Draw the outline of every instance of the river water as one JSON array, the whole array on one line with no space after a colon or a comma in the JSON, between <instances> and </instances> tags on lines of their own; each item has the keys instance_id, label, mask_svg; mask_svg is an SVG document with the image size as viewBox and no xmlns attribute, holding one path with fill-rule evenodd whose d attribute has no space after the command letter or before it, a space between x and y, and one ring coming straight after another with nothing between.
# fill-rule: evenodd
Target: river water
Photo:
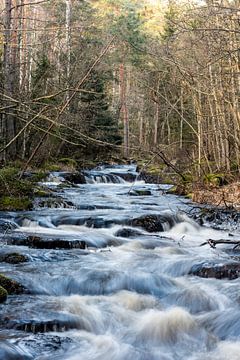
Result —
<instances>
[{"instance_id":1,"label":"river water","mask_svg":"<svg viewBox=\"0 0 240 360\"><path fill-rule=\"evenodd\" d=\"M240 302L239 279L234 280L197 277L190 274L192 268L202 264L224 264L234 260L222 246L212 250L209 246L199 246L206 239L229 239L229 232L214 230L207 226L200 226L186 215L192 208L191 201L167 193L168 186L148 184L137 180L133 183L126 182L118 175L125 174L137 175L135 165L126 166L104 167L86 173L87 184L64 186L62 174L52 174L45 184L62 200L62 205L48 204L44 207L36 201L36 209L30 212L1 214L1 217L12 221L17 227L1 235L1 252L20 252L28 256L29 262L15 265L0 262L0 272L17 280L29 290L28 294L9 296L7 302L0 305L1 326L0 331L0 359L79 360L240 360ZM87 249L36 249L25 246L7 245L7 238L23 238L27 235L41 236L47 239L79 240L87 242ZM130 219L149 214L162 214L163 232L148 232L142 228L134 228L128 225ZM147 195L142 195L142 190L148 190Z\"/></svg>"}]
</instances>

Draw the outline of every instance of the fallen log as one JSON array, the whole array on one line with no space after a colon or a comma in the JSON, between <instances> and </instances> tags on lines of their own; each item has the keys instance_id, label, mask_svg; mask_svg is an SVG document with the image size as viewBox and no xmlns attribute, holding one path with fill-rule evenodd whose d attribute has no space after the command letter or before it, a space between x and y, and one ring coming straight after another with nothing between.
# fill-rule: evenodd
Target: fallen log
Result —
<instances>
[{"instance_id":1,"label":"fallen log","mask_svg":"<svg viewBox=\"0 0 240 360\"><path fill-rule=\"evenodd\" d=\"M232 248L235 249L240 246L240 240L233 240L221 239L217 240L209 239L208 240L200 245L201 246L207 245L207 244L211 246L209 247L216 248L216 245L221 244L231 244L236 245Z\"/></svg>"}]
</instances>

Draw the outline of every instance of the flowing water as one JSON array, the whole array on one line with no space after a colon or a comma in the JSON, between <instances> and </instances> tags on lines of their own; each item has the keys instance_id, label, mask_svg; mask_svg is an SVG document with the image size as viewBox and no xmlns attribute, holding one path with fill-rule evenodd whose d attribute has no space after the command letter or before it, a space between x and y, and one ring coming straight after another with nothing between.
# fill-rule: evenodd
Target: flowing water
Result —
<instances>
[{"instance_id":1,"label":"flowing water","mask_svg":"<svg viewBox=\"0 0 240 360\"><path fill-rule=\"evenodd\" d=\"M206 239L229 238L228 233L197 224L186 215L192 207L190 201L167 193L168 186L148 184L138 180L135 165L98 168L85 174L87 183L70 187L64 184L62 174L52 174L45 184L63 200L61 204L41 206L36 200L36 209L30 212L14 213L4 213L0 216L14 226L1 236L1 252L20 252L28 256L29 262L15 265L0 262L0 272L10 276L25 286L30 292L21 295L9 296L7 302L0 306L0 359L77 360L240 360L240 302L239 279L234 280L209 278L201 278L190 274L192 268L204 264L224 264L237 259L236 253L234 258L222 247L215 249L205 246L198 246ZM27 235L41 236L46 239L58 239L72 241L85 241L87 249L36 249L25 246L7 245L6 238L22 239ZM131 228L129 220L148 214L162 215L162 232L148 232L142 228ZM136 179L134 183L124 181L129 174ZM148 190L147 195L141 195L143 190Z\"/></svg>"}]
</instances>

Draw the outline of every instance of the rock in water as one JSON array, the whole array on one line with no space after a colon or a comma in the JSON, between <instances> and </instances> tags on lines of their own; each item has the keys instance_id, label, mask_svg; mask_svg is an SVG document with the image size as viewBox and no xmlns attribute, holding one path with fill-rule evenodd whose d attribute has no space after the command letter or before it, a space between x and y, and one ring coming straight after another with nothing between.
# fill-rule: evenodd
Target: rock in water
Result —
<instances>
[{"instance_id":1,"label":"rock in water","mask_svg":"<svg viewBox=\"0 0 240 360\"><path fill-rule=\"evenodd\" d=\"M29 260L27 256L22 254L16 253L7 253L9 254L0 255L0 261L5 262L12 264L15 264L27 262Z\"/></svg>"},{"instance_id":2,"label":"rock in water","mask_svg":"<svg viewBox=\"0 0 240 360\"><path fill-rule=\"evenodd\" d=\"M152 194L150 190L134 190L130 192L130 196L151 196Z\"/></svg>"},{"instance_id":3,"label":"rock in water","mask_svg":"<svg viewBox=\"0 0 240 360\"><path fill-rule=\"evenodd\" d=\"M114 236L119 237L123 237L128 238L135 237L143 235L140 231L134 229L128 228L121 228L123 229L119 229L114 235Z\"/></svg>"},{"instance_id":4,"label":"rock in water","mask_svg":"<svg viewBox=\"0 0 240 360\"><path fill-rule=\"evenodd\" d=\"M236 279L236 278L240 277L240 264L236 263L230 263L226 264L201 264L193 266L190 272L191 275L193 275L205 278L211 278L222 279L226 278L230 280Z\"/></svg>"},{"instance_id":5,"label":"rock in water","mask_svg":"<svg viewBox=\"0 0 240 360\"><path fill-rule=\"evenodd\" d=\"M1 286L0 287L0 303L1 303L5 301L6 301L8 294L6 290Z\"/></svg>"},{"instance_id":6,"label":"rock in water","mask_svg":"<svg viewBox=\"0 0 240 360\"><path fill-rule=\"evenodd\" d=\"M3 287L7 292L10 295L20 294L24 292L25 289L24 288L21 284L16 281L9 278L1 274L0 275L0 287Z\"/></svg>"},{"instance_id":7,"label":"rock in water","mask_svg":"<svg viewBox=\"0 0 240 360\"><path fill-rule=\"evenodd\" d=\"M86 247L86 243L85 241L75 240L71 240L51 239L46 239L36 236L30 236L26 239L27 245L34 248L43 249L75 249L73 248L81 249L85 249Z\"/></svg>"},{"instance_id":8,"label":"rock in water","mask_svg":"<svg viewBox=\"0 0 240 360\"><path fill-rule=\"evenodd\" d=\"M129 225L137 227L141 227L145 229L146 231L151 232L160 232L164 231L162 224L160 220L159 216L155 215L145 215L138 218L131 220Z\"/></svg>"}]
</instances>

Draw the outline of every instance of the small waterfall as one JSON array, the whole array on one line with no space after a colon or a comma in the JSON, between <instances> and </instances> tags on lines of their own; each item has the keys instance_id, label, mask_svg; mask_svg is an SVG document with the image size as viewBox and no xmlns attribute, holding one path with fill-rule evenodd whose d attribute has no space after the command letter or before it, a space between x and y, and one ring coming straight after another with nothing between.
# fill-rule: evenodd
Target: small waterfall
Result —
<instances>
[{"instance_id":1,"label":"small waterfall","mask_svg":"<svg viewBox=\"0 0 240 360\"><path fill-rule=\"evenodd\" d=\"M86 173L85 175L86 183L88 184L92 184L109 183L118 184L122 183L126 183L124 179L114 174L102 174Z\"/></svg>"}]
</instances>

